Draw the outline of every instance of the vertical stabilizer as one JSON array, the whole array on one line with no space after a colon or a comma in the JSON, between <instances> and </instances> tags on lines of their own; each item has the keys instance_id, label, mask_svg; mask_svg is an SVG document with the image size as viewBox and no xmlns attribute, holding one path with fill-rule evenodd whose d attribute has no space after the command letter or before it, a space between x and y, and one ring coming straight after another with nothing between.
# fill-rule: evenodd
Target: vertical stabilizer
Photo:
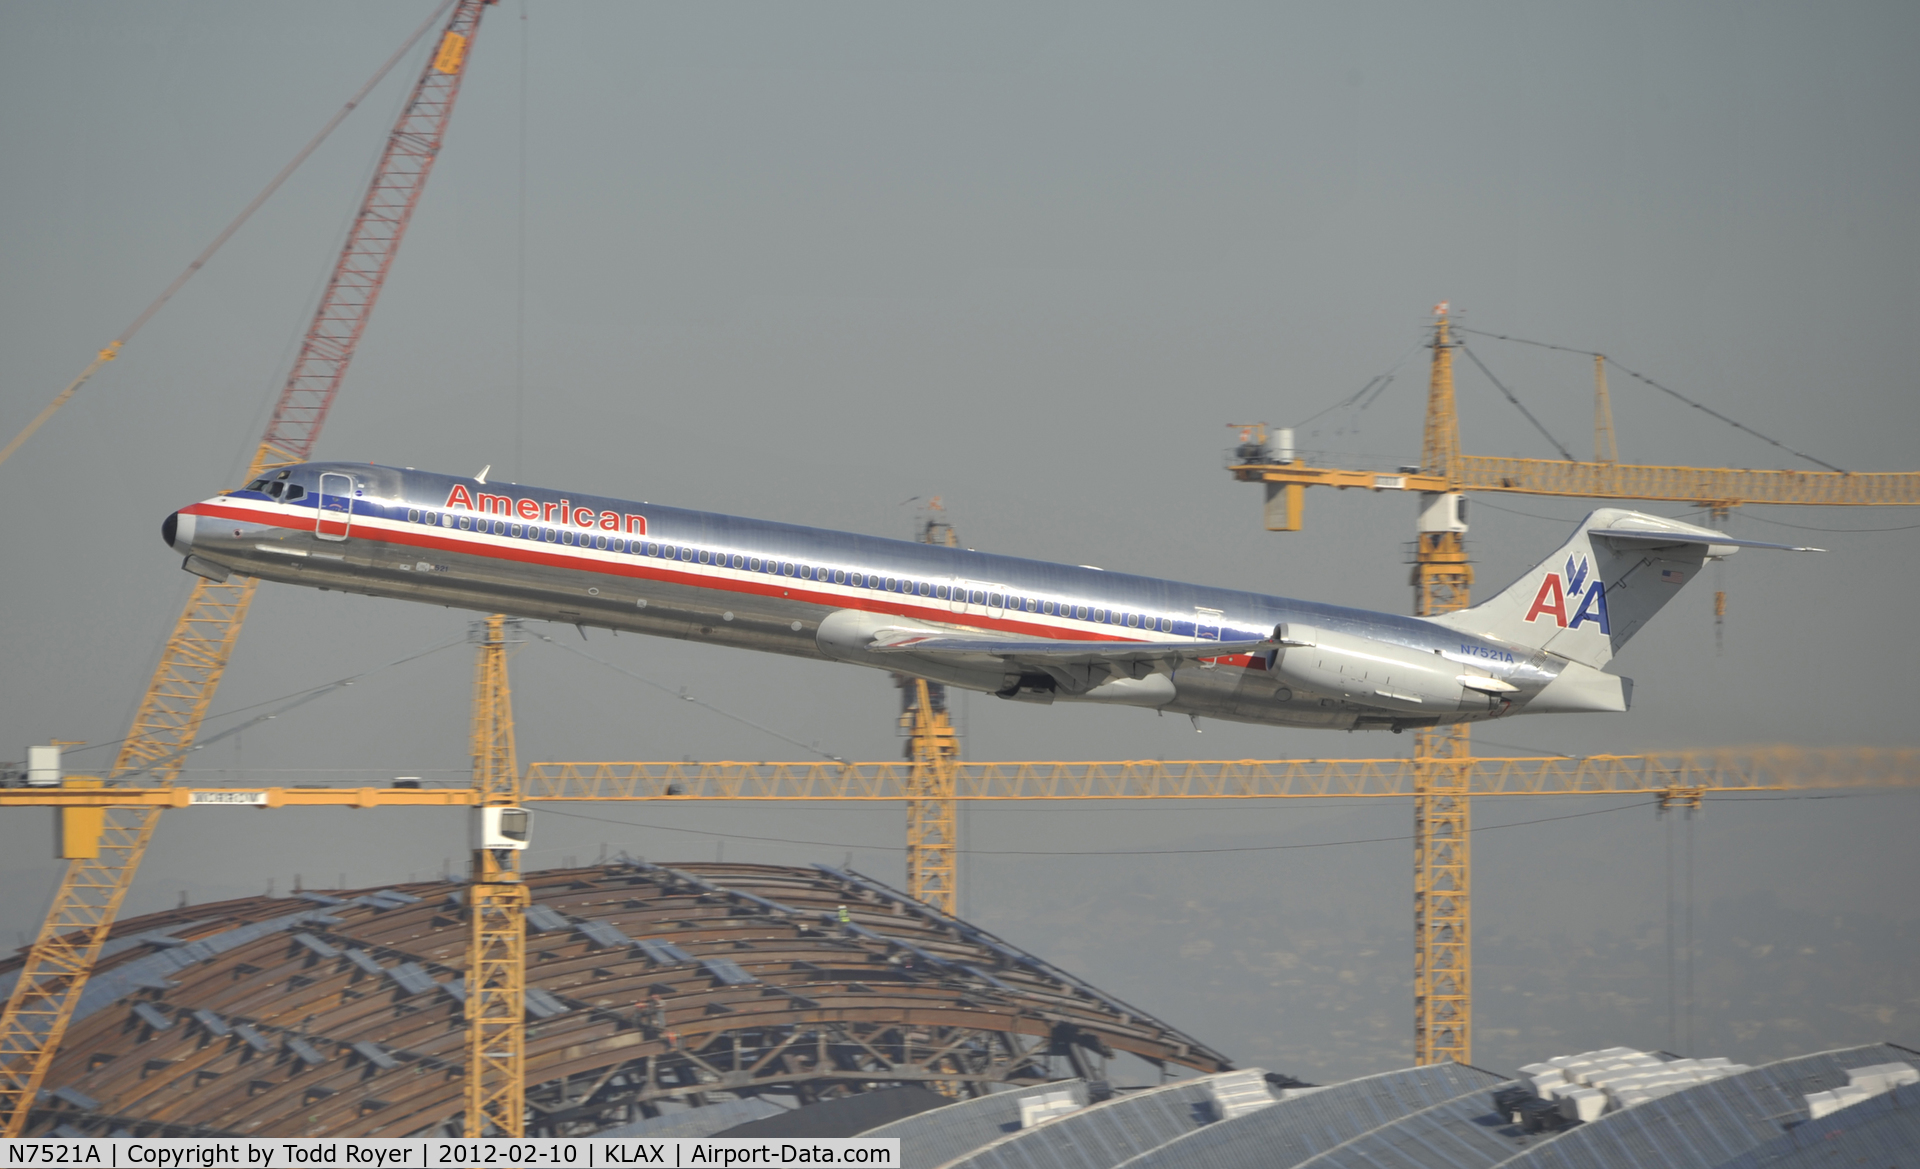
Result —
<instances>
[{"instance_id":1,"label":"vertical stabilizer","mask_svg":"<svg viewBox=\"0 0 1920 1169\"><path fill-rule=\"evenodd\" d=\"M1749 543L1706 528L1630 510L1603 507L1587 516L1564 545L1492 599L1471 608L1433 618L1439 624L1520 645L1542 648L1558 656L1595 667L1605 666L1626 642L1697 573L1707 560L1720 558Z\"/></svg>"}]
</instances>

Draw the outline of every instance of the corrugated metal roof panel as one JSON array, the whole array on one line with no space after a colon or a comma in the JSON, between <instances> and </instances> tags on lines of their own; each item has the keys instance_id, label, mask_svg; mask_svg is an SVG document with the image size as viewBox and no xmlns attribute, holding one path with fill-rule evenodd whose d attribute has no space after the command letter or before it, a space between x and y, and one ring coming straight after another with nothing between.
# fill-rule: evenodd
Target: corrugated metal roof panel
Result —
<instances>
[{"instance_id":1,"label":"corrugated metal roof panel","mask_svg":"<svg viewBox=\"0 0 1920 1169\"><path fill-rule=\"evenodd\" d=\"M1653 1169L1690 1169L1727 1164L1787 1135L1809 1119L1805 1095L1848 1084L1848 1069L1912 1058L1912 1053L1887 1045L1873 1045L1819 1053L1778 1061L1735 1076L1705 1083L1625 1109L1572 1129L1508 1162L1515 1169L1612 1169L1617 1166ZM1848 1108L1824 1119L1833 1121L1854 1111Z\"/></svg>"},{"instance_id":2,"label":"corrugated metal roof panel","mask_svg":"<svg viewBox=\"0 0 1920 1169\"><path fill-rule=\"evenodd\" d=\"M632 939L612 923L599 920L578 922L575 928L592 943L600 947L614 949L626 947L632 945Z\"/></svg>"},{"instance_id":3,"label":"corrugated metal roof panel","mask_svg":"<svg viewBox=\"0 0 1920 1169\"><path fill-rule=\"evenodd\" d=\"M328 943L306 932L298 932L292 935L292 940L322 959L328 959L338 956L340 951Z\"/></svg>"},{"instance_id":4,"label":"corrugated metal roof panel","mask_svg":"<svg viewBox=\"0 0 1920 1169\"><path fill-rule=\"evenodd\" d=\"M134 1004L132 1009L134 1014L158 1032L168 1030L173 1026L173 1020L155 1007L148 1003L140 1002Z\"/></svg>"},{"instance_id":5,"label":"corrugated metal roof panel","mask_svg":"<svg viewBox=\"0 0 1920 1169\"><path fill-rule=\"evenodd\" d=\"M311 1066L317 1066L325 1062L326 1057L308 1041L298 1036L286 1036L285 1041L286 1048L301 1061Z\"/></svg>"},{"instance_id":6,"label":"corrugated metal roof panel","mask_svg":"<svg viewBox=\"0 0 1920 1169\"><path fill-rule=\"evenodd\" d=\"M537 932L552 932L569 930L573 927L571 921L562 914L544 905L532 904L527 907L524 915L527 927Z\"/></svg>"},{"instance_id":7,"label":"corrugated metal roof panel","mask_svg":"<svg viewBox=\"0 0 1920 1169\"><path fill-rule=\"evenodd\" d=\"M379 976L387 972L370 954L356 948L345 951L345 956L352 964L368 974Z\"/></svg>"},{"instance_id":8,"label":"corrugated metal roof panel","mask_svg":"<svg viewBox=\"0 0 1920 1169\"><path fill-rule=\"evenodd\" d=\"M352 1044L352 1049L373 1065L382 1069L392 1069L399 1067L399 1061L378 1044L370 1041L360 1041Z\"/></svg>"},{"instance_id":9,"label":"corrugated metal roof panel","mask_svg":"<svg viewBox=\"0 0 1920 1169\"><path fill-rule=\"evenodd\" d=\"M669 941L662 939L637 939L635 943L642 952L651 960L660 965L673 965L691 962L694 960L691 954Z\"/></svg>"},{"instance_id":10,"label":"corrugated metal roof panel","mask_svg":"<svg viewBox=\"0 0 1920 1169\"><path fill-rule=\"evenodd\" d=\"M1529 1135L1493 1111L1488 1091L1478 1090L1414 1112L1363 1133L1299 1163L1302 1169L1341 1169L1364 1166L1368 1169L1433 1169L1434 1165L1457 1169L1490 1169L1546 1137Z\"/></svg>"},{"instance_id":11,"label":"corrugated metal roof panel","mask_svg":"<svg viewBox=\"0 0 1920 1169\"><path fill-rule=\"evenodd\" d=\"M1898 1166L1904 1157L1909 1165L1920 1146L1920 1086L1905 1086L1822 1118L1795 1126L1792 1131L1728 1163L1718 1169L1814 1169L1837 1165Z\"/></svg>"},{"instance_id":12,"label":"corrugated metal roof panel","mask_svg":"<svg viewBox=\"0 0 1920 1169\"><path fill-rule=\"evenodd\" d=\"M952 1163L955 1169L1107 1169L1178 1138L1213 1121L1206 1076L1119 1097L1002 1138Z\"/></svg>"},{"instance_id":13,"label":"corrugated metal roof panel","mask_svg":"<svg viewBox=\"0 0 1920 1169\"><path fill-rule=\"evenodd\" d=\"M714 957L701 960L701 965L716 979L726 985L745 985L759 980L731 960L723 957Z\"/></svg>"},{"instance_id":14,"label":"corrugated metal roof panel","mask_svg":"<svg viewBox=\"0 0 1920 1169\"><path fill-rule=\"evenodd\" d=\"M779 1114L788 1110L761 1097L747 1097L671 1112L655 1117L605 1129L592 1134L595 1138L623 1138L694 1139L706 1137L741 1124Z\"/></svg>"},{"instance_id":15,"label":"corrugated metal roof panel","mask_svg":"<svg viewBox=\"0 0 1920 1169\"><path fill-rule=\"evenodd\" d=\"M52 1090L50 1094L53 1098L64 1101L84 1111L94 1111L98 1109L99 1103L96 1099L76 1089L69 1087L60 1087Z\"/></svg>"},{"instance_id":16,"label":"corrugated metal roof panel","mask_svg":"<svg viewBox=\"0 0 1920 1169\"><path fill-rule=\"evenodd\" d=\"M901 1169L934 1169L983 1146L1020 1130L1020 1100L1046 1092L1067 1091L1082 1108L1088 1102L1085 1082L1074 1080L1021 1090L1001 1092L948 1105L883 1125L859 1134L864 1137L893 1138L901 1139Z\"/></svg>"},{"instance_id":17,"label":"corrugated metal roof panel","mask_svg":"<svg viewBox=\"0 0 1920 1169\"><path fill-rule=\"evenodd\" d=\"M399 964L385 972L404 994L409 995L425 992L434 988L436 984L424 968L416 963L408 962Z\"/></svg>"},{"instance_id":18,"label":"corrugated metal roof panel","mask_svg":"<svg viewBox=\"0 0 1920 1169\"><path fill-rule=\"evenodd\" d=\"M248 1024L238 1023L232 1025L233 1033L240 1038L256 1051L265 1054L271 1050L271 1046L267 1040Z\"/></svg>"},{"instance_id":19,"label":"corrugated metal roof panel","mask_svg":"<svg viewBox=\"0 0 1920 1169\"><path fill-rule=\"evenodd\" d=\"M549 1018L564 1014L570 1009L563 1001L541 988L529 986L525 991L525 1003L527 1011L539 1018Z\"/></svg>"},{"instance_id":20,"label":"corrugated metal roof panel","mask_svg":"<svg viewBox=\"0 0 1920 1169\"><path fill-rule=\"evenodd\" d=\"M231 1029L221 1017L212 1011L204 1009L198 1009L193 1012L193 1017L213 1036L217 1038L223 1038L231 1033Z\"/></svg>"}]
</instances>

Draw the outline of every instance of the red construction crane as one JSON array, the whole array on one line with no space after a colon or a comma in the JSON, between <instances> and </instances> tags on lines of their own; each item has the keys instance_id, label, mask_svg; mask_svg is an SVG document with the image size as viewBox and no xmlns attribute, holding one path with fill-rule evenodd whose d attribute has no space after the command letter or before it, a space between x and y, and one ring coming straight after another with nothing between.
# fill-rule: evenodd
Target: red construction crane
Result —
<instances>
[{"instance_id":1,"label":"red construction crane","mask_svg":"<svg viewBox=\"0 0 1920 1169\"><path fill-rule=\"evenodd\" d=\"M339 388L443 142L483 10L497 0L449 0L452 13L390 136L244 482L308 458ZM96 842L73 856L0 1020L0 1131L17 1137L157 822L158 810L150 807L106 808ZM169 785L177 775L218 686L257 586L253 578L217 580L199 579L173 631L109 778L109 784L150 775L140 786Z\"/></svg>"}]
</instances>

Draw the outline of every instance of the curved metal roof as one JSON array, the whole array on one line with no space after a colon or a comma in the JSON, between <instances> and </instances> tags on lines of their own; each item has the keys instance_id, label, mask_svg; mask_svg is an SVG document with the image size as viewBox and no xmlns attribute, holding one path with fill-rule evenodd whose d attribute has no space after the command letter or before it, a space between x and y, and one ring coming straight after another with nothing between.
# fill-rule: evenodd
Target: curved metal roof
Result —
<instances>
[{"instance_id":1,"label":"curved metal roof","mask_svg":"<svg viewBox=\"0 0 1920 1169\"><path fill-rule=\"evenodd\" d=\"M947 1163L954 1169L1109 1169L1134 1156L1164 1144L1213 1121L1213 1097L1208 1076L1184 1080L1114 1098L1030 1128L1012 1132Z\"/></svg>"},{"instance_id":2,"label":"curved metal roof","mask_svg":"<svg viewBox=\"0 0 1920 1169\"><path fill-rule=\"evenodd\" d=\"M1505 1080L1496 1074L1465 1065L1450 1063L1405 1069L1305 1091L1253 1112L1209 1125L1122 1163L1122 1169L1180 1169L1201 1164L1213 1169L1286 1169L1361 1134L1396 1122L1414 1112L1451 1100L1470 1098L1485 1100L1487 1091Z\"/></svg>"},{"instance_id":3,"label":"curved metal roof","mask_svg":"<svg viewBox=\"0 0 1920 1169\"><path fill-rule=\"evenodd\" d=\"M531 1134L573 1135L642 1119L661 1101L783 1093L798 1103L881 1084L924 1082L960 1092L1054 1079L1053 1056L1095 1076L1118 1051L1213 1073L1231 1066L1223 1055L1032 955L855 873L761 865L691 864L677 868L625 862L529 875L527 1076ZM244 899L121 922L48 1078L32 1131L66 1124L91 1132L269 1135L405 1135L457 1131L463 1102L465 921L460 885L435 883L361 892Z\"/></svg>"},{"instance_id":4,"label":"curved metal roof","mask_svg":"<svg viewBox=\"0 0 1920 1169\"><path fill-rule=\"evenodd\" d=\"M1747 1163L1741 1159L1777 1142L1782 1151L1797 1148L1801 1137L1818 1132L1844 1131L1856 1117L1863 1120L1879 1115L1889 1106L1867 1109L1868 1101L1829 1115L1820 1122L1811 1121L1804 1096L1848 1084L1847 1069L1883 1063L1913 1061L1914 1053L1900 1047L1882 1044L1829 1051L1767 1063L1741 1074L1689 1087L1677 1093L1604 1115L1592 1123L1573 1127L1507 1163L1518 1169L1610 1169L1617 1166L1681 1169Z\"/></svg>"},{"instance_id":5,"label":"curved metal roof","mask_svg":"<svg viewBox=\"0 0 1920 1169\"><path fill-rule=\"evenodd\" d=\"M1088 1101L1087 1085L1081 1080L1053 1083L1030 1091L1006 1091L962 1101L871 1129L859 1135L876 1138L897 1138L901 1140L901 1169L933 1169L1021 1129L1021 1102L1043 1092L1066 1092L1076 1107L1084 1107Z\"/></svg>"}]
</instances>

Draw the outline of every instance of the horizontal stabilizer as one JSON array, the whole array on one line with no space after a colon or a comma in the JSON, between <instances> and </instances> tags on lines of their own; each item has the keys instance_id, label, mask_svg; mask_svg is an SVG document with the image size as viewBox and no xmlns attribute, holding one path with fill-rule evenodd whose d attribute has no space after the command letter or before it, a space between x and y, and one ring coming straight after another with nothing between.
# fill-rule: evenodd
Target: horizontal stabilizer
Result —
<instances>
[{"instance_id":1,"label":"horizontal stabilizer","mask_svg":"<svg viewBox=\"0 0 1920 1169\"><path fill-rule=\"evenodd\" d=\"M1740 539L1717 533L1698 535L1668 531L1655 531L1626 528L1597 528L1588 530L1589 536L1663 546L1695 545L1740 547L1808 552L1827 551L1820 548Z\"/></svg>"}]
</instances>

